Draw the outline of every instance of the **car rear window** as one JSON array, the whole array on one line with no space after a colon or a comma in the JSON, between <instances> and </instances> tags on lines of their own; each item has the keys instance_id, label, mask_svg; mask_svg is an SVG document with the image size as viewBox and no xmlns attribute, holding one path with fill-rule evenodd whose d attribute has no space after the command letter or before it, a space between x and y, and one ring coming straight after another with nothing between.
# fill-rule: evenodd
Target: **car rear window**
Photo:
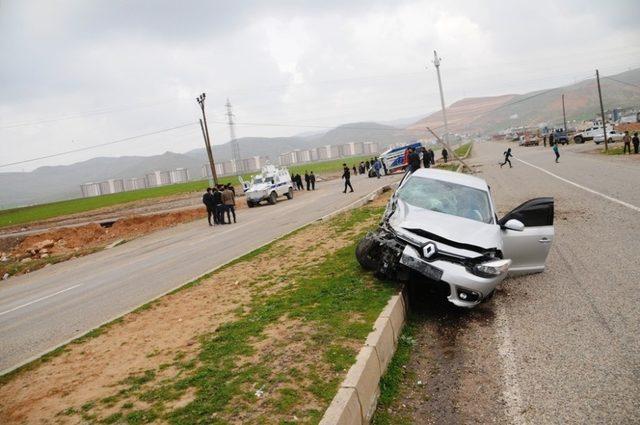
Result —
<instances>
[{"instance_id":1,"label":"car rear window","mask_svg":"<svg viewBox=\"0 0 640 425\"><path fill-rule=\"evenodd\" d=\"M397 196L404 201L413 206L433 211L465 218L486 223L493 223L488 192L482 190L450 182L422 177L411 176L407 181L397 192Z\"/></svg>"}]
</instances>

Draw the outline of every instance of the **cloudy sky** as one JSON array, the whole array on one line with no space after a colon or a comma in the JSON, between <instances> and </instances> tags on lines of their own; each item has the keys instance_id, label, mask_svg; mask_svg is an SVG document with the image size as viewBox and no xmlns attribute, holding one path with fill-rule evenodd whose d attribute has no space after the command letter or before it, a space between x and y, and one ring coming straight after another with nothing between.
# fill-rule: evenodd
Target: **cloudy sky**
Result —
<instances>
[{"instance_id":1,"label":"cloudy sky","mask_svg":"<svg viewBox=\"0 0 640 425\"><path fill-rule=\"evenodd\" d=\"M214 144L227 142L230 134L224 123L224 104L229 97L234 107L238 137L291 135L350 122L365 121L385 122L424 115L439 108L435 70L431 62L435 48L441 57L447 104L465 97L518 93L567 84L592 76L596 67L605 75L640 67L640 3L636 0L457 1L295 0L250 1L22 0L0 0L0 165L92 146L173 128L180 128L86 151L0 168L0 172L30 170L41 165L66 164L96 156L147 155L168 151L181 152L202 146L195 96L206 91L208 115Z\"/></svg>"}]
</instances>

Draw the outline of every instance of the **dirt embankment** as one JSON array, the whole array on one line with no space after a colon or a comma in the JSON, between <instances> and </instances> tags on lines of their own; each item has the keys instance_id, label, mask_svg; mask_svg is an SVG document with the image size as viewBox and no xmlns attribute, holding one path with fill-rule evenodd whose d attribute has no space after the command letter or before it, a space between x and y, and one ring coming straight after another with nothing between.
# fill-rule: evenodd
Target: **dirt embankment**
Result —
<instances>
[{"instance_id":1,"label":"dirt embankment","mask_svg":"<svg viewBox=\"0 0 640 425\"><path fill-rule=\"evenodd\" d=\"M248 301L253 297L265 297L291 290L296 268L307 268L319 263L329 254L352 243L354 233L376 222L378 216L372 216L348 231L333 228L332 222L315 224L280 241L256 256L224 268L198 284L169 295L105 328L97 337L66 346L58 355L30 367L0 381L0 424L51 423L122 422L129 418L139 420L142 411L150 409L163 399L162 412L185 406L195 398L195 390L190 388L173 398L171 394L162 393L150 386L193 373L202 346L207 340L203 335L215 335L249 308ZM293 373L313 368L320 382L335 379L336 371L326 367L317 350L310 350L306 343L314 333L295 320L284 319L267 328L264 337L252 342L253 350L245 354L244 362L268 361L269 368L279 373ZM250 388L253 409L240 411L235 416L210 418L213 422L244 423L257 421L262 414L274 413L284 415L282 403L296 403L296 400L272 398L309 384L303 379L296 379L263 395L260 388ZM300 390L308 406L321 408L314 391ZM305 251L304 257L282 262L288 253ZM267 422L277 422L285 419L269 415ZM375 200L374 206L383 206L386 199ZM147 416L144 423L161 419Z\"/></svg>"},{"instance_id":2,"label":"dirt embankment","mask_svg":"<svg viewBox=\"0 0 640 425\"><path fill-rule=\"evenodd\" d=\"M182 223L204 218L206 214L203 208L193 208L185 210L151 215L129 217L118 220L110 227L104 227L96 223L88 224L76 227L60 228L24 237L4 238L0 239L0 277L6 277L22 274L44 267L48 265L91 253L101 249L113 243L123 242L146 234Z\"/></svg>"}]
</instances>

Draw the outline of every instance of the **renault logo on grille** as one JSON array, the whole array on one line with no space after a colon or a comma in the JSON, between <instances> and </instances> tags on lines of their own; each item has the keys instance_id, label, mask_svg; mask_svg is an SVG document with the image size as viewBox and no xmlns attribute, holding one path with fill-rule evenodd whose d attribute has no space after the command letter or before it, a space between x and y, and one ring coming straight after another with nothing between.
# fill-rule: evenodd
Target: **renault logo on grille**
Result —
<instances>
[{"instance_id":1,"label":"renault logo on grille","mask_svg":"<svg viewBox=\"0 0 640 425\"><path fill-rule=\"evenodd\" d=\"M430 258L437 253L437 248L435 243L431 242L428 242L423 248L423 256L426 258Z\"/></svg>"}]
</instances>

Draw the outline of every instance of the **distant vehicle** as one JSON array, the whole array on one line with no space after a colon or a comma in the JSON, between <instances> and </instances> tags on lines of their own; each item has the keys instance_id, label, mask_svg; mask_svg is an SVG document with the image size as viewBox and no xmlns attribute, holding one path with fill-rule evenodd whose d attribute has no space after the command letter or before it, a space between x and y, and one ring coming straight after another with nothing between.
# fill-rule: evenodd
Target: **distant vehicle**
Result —
<instances>
[{"instance_id":1,"label":"distant vehicle","mask_svg":"<svg viewBox=\"0 0 640 425\"><path fill-rule=\"evenodd\" d=\"M616 131L617 130L607 130L607 142L610 143L621 141L624 136L624 133ZM594 136L593 140L595 144L599 144L604 142L604 136L602 130L599 133Z\"/></svg>"},{"instance_id":2,"label":"distant vehicle","mask_svg":"<svg viewBox=\"0 0 640 425\"><path fill-rule=\"evenodd\" d=\"M554 143L560 143L561 145L565 145L569 143L569 140L566 129L555 129L553 132L554 139Z\"/></svg>"},{"instance_id":3,"label":"distant vehicle","mask_svg":"<svg viewBox=\"0 0 640 425\"><path fill-rule=\"evenodd\" d=\"M284 196L288 199L293 199L293 187L290 174L287 168L279 168L269 163L262 167L261 173L254 176L250 182L245 181L239 176L247 201L248 208L256 207L261 201L265 200L270 204L276 204L278 196Z\"/></svg>"},{"instance_id":4,"label":"distant vehicle","mask_svg":"<svg viewBox=\"0 0 640 425\"><path fill-rule=\"evenodd\" d=\"M405 153L408 148L413 148L420 152L423 145L419 142L414 143L399 147L389 149L381 154L379 157L386 167L388 173L391 173L404 170L408 164L405 161Z\"/></svg>"},{"instance_id":5,"label":"distant vehicle","mask_svg":"<svg viewBox=\"0 0 640 425\"><path fill-rule=\"evenodd\" d=\"M573 138L574 142L579 144L595 139L593 138L599 134L602 135L602 127L598 126L594 126L586 129L574 135Z\"/></svg>"},{"instance_id":6,"label":"distant vehicle","mask_svg":"<svg viewBox=\"0 0 640 425\"><path fill-rule=\"evenodd\" d=\"M539 140L535 137L527 138L524 136L520 136L519 140L518 142L519 146L538 146L539 144Z\"/></svg>"}]
</instances>

